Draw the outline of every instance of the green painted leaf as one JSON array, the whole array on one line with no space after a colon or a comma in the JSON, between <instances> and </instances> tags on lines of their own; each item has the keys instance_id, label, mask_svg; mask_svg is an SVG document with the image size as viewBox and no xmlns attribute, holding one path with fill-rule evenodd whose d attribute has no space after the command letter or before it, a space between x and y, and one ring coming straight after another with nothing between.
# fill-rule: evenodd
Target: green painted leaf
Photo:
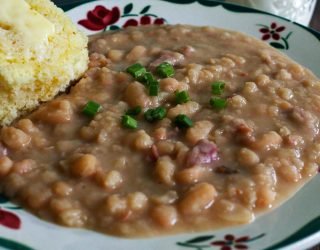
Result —
<instances>
[{"instance_id":1,"label":"green painted leaf","mask_svg":"<svg viewBox=\"0 0 320 250\"><path fill-rule=\"evenodd\" d=\"M315 233L319 232L320 228L320 216L319 216L308 223L300 229L294 233L290 236L283 240L263 250L276 250L294 243L299 241Z\"/></svg>"},{"instance_id":2,"label":"green painted leaf","mask_svg":"<svg viewBox=\"0 0 320 250\"><path fill-rule=\"evenodd\" d=\"M248 242L255 241L265 236L267 234L263 233L261 234L256 236L248 239L246 242Z\"/></svg>"},{"instance_id":3,"label":"green painted leaf","mask_svg":"<svg viewBox=\"0 0 320 250\"><path fill-rule=\"evenodd\" d=\"M276 42L272 42L269 44L275 48L280 49L286 49L284 48L286 47L281 44Z\"/></svg>"},{"instance_id":4,"label":"green painted leaf","mask_svg":"<svg viewBox=\"0 0 320 250\"><path fill-rule=\"evenodd\" d=\"M151 16L157 18L158 16L154 14L152 14L148 13L150 14L145 14L145 16ZM163 20L165 20L164 17Z\"/></svg>"},{"instance_id":5,"label":"green painted leaf","mask_svg":"<svg viewBox=\"0 0 320 250\"><path fill-rule=\"evenodd\" d=\"M257 24L257 26L263 27L266 28L270 28L266 25L260 24Z\"/></svg>"},{"instance_id":6,"label":"green painted leaf","mask_svg":"<svg viewBox=\"0 0 320 250\"><path fill-rule=\"evenodd\" d=\"M116 25L113 25L108 28L111 30L116 30L120 29L120 27Z\"/></svg>"},{"instance_id":7,"label":"green painted leaf","mask_svg":"<svg viewBox=\"0 0 320 250\"><path fill-rule=\"evenodd\" d=\"M6 203L10 201L9 200L7 197L2 194L0 194L0 204Z\"/></svg>"},{"instance_id":8,"label":"green painted leaf","mask_svg":"<svg viewBox=\"0 0 320 250\"><path fill-rule=\"evenodd\" d=\"M22 209L22 207L16 206L5 206L6 209L14 210L18 210Z\"/></svg>"},{"instance_id":9,"label":"green painted leaf","mask_svg":"<svg viewBox=\"0 0 320 250\"><path fill-rule=\"evenodd\" d=\"M21 243L11 240L0 237L0 246L6 249L13 250L34 250L34 249Z\"/></svg>"},{"instance_id":10,"label":"green painted leaf","mask_svg":"<svg viewBox=\"0 0 320 250\"><path fill-rule=\"evenodd\" d=\"M124 8L124 14L128 14L132 11L133 7L133 5L134 4L131 3L127 4Z\"/></svg>"},{"instance_id":11,"label":"green painted leaf","mask_svg":"<svg viewBox=\"0 0 320 250\"><path fill-rule=\"evenodd\" d=\"M197 0L162 0L165 1L178 4L190 4L196 1Z\"/></svg>"},{"instance_id":12,"label":"green painted leaf","mask_svg":"<svg viewBox=\"0 0 320 250\"><path fill-rule=\"evenodd\" d=\"M287 36L285 38L287 41L293 33L294 32L289 32Z\"/></svg>"},{"instance_id":13,"label":"green painted leaf","mask_svg":"<svg viewBox=\"0 0 320 250\"><path fill-rule=\"evenodd\" d=\"M212 235L207 235L203 236L200 236L187 241L185 242L188 243L197 243L207 241L214 238L216 236Z\"/></svg>"},{"instance_id":14,"label":"green painted leaf","mask_svg":"<svg viewBox=\"0 0 320 250\"><path fill-rule=\"evenodd\" d=\"M145 7L141 10L140 14L144 14L148 12L151 6L149 5Z\"/></svg>"}]
</instances>

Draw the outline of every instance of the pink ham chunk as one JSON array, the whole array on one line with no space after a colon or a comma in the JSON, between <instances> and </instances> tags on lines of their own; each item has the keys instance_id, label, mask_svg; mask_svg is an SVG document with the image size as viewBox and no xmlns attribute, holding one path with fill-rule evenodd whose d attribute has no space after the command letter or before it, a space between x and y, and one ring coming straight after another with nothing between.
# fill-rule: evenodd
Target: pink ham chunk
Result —
<instances>
[{"instance_id":1,"label":"pink ham chunk","mask_svg":"<svg viewBox=\"0 0 320 250\"><path fill-rule=\"evenodd\" d=\"M200 140L189 152L187 156L186 163L187 167L190 167L195 165L204 164L209 164L219 160L218 153L218 149L216 145L214 143L204 139L205 140Z\"/></svg>"}]
</instances>

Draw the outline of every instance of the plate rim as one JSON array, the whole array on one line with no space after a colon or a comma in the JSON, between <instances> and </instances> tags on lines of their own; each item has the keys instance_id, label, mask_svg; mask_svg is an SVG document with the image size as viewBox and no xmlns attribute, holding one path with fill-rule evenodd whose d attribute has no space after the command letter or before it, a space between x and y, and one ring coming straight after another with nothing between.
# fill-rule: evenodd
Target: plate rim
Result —
<instances>
[{"instance_id":1,"label":"plate rim","mask_svg":"<svg viewBox=\"0 0 320 250\"><path fill-rule=\"evenodd\" d=\"M320 31L318 31L313 28L304 25L281 16L265 11L250 7L249 7L234 3L231 3L219 0L151 0L154 2L166 2L176 4L180 4L182 5L198 3L206 7L215 7L221 5L225 9L234 12L251 13L255 13L267 15L279 18L287 22L291 23L304 29L316 37L320 43ZM66 12L70 11L81 6L91 2L99 2L104 0L85 0L75 3L66 3L58 6ZM136 0L130 0L133 1L138 1Z\"/></svg>"},{"instance_id":2,"label":"plate rim","mask_svg":"<svg viewBox=\"0 0 320 250\"><path fill-rule=\"evenodd\" d=\"M295 22L293 22L286 18L270 13L252 8L247 7L236 4L223 2L218 0L211 0L213 1L207 0L152 0L151 2L165 2L177 4L189 4L198 3L206 7L215 7L220 5L227 11L247 13L256 13L276 17L298 26L302 28L312 35L316 37L318 42L320 42L320 32L317 31L311 28ZM285 245L280 248L271 248L271 245L264 250L282 249L284 250L299 249L299 246L302 245L302 247L310 247L317 242L320 242L320 230L307 236L297 240ZM67 12L80 7L91 2L102 2L106 3L108 1L98 0L84 0L80 2L62 6L57 5L66 12ZM162 237L164 238L171 236L178 236L184 234L178 234L176 235L166 235ZM227 8L236 8L242 11L233 11ZM312 239L313 238L317 239L311 244ZM138 2L138 0L131 0L131 2ZM207 232L210 233L215 231L213 230ZM320 218L320 214L319 216L313 219ZM141 238L136 238L139 240L141 240ZM149 238L142 238L143 240ZM200 233L206 233L204 232L197 232ZM191 232L189 235L193 235ZM317 178L316 176L312 178ZM69 6L74 5L71 7ZM308 224L308 222L305 223ZM274 243L277 244L277 242Z\"/></svg>"}]
</instances>

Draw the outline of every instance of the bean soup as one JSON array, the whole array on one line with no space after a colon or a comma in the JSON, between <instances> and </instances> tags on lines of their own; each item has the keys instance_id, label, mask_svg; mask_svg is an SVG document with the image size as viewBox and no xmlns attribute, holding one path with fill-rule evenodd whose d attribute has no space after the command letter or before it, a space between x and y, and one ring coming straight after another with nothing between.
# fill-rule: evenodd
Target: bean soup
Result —
<instances>
[{"instance_id":1,"label":"bean soup","mask_svg":"<svg viewBox=\"0 0 320 250\"><path fill-rule=\"evenodd\" d=\"M88 70L80 81L72 87L70 91L43 105L37 110L1 130L0 159L0 190L27 209L41 218L71 227L83 227L119 236L136 237L212 229L252 222L259 213L268 211L290 196L317 173L320 160L319 122L320 102L320 82L310 71L299 65L265 43L240 33L209 27L176 26L159 26L131 27L120 31L103 33L89 39L90 61Z\"/></svg>"}]
</instances>

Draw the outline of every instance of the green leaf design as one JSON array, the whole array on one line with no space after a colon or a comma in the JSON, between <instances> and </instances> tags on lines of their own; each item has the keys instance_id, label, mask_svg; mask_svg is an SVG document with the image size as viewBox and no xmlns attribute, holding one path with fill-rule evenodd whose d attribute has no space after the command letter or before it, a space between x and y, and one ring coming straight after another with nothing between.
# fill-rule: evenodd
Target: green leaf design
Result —
<instances>
[{"instance_id":1,"label":"green leaf design","mask_svg":"<svg viewBox=\"0 0 320 250\"><path fill-rule=\"evenodd\" d=\"M251 242L259 239L265 236L267 234L263 233L259 235L248 239L246 242Z\"/></svg>"},{"instance_id":2,"label":"green leaf design","mask_svg":"<svg viewBox=\"0 0 320 250\"><path fill-rule=\"evenodd\" d=\"M127 4L124 8L124 14L128 14L132 11L133 7L133 5L134 4L131 3Z\"/></svg>"},{"instance_id":3,"label":"green leaf design","mask_svg":"<svg viewBox=\"0 0 320 250\"><path fill-rule=\"evenodd\" d=\"M6 249L13 250L34 250L34 249L21 243L11 240L0 237L0 246Z\"/></svg>"},{"instance_id":4,"label":"green leaf design","mask_svg":"<svg viewBox=\"0 0 320 250\"><path fill-rule=\"evenodd\" d=\"M116 25L112 25L108 28L111 30L116 30L120 29L120 27Z\"/></svg>"},{"instance_id":5,"label":"green leaf design","mask_svg":"<svg viewBox=\"0 0 320 250\"><path fill-rule=\"evenodd\" d=\"M297 242L309 236L318 232L319 232L320 228L320 216L319 216L308 223L300 229L293 234L287 238L263 250L274 250L279 249L281 248Z\"/></svg>"},{"instance_id":6,"label":"green leaf design","mask_svg":"<svg viewBox=\"0 0 320 250\"><path fill-rule=\"evenodd\" d=\"M10 201L9 200L7 197L2 194L0 194L0 204L6 203Z\"/></svg>"},{"instance_id":7,"label":"green leaf design","mask_svg":"<svg viewBox=\"0 0 320 250\"><path fill-rule=\"evenodd\" d=\"M282 42L283 41L285 45L285 49L288 50L289 49L289 45L286 39L282 37L281 38Z\"/></svg>"},{"instance_id":8,"label":"green leaf design","mask_svg":"<svg viewBox=\"0 0 320 250\"><path fill-rule=\"evenodd\" d=\"M205 250L206 248L210 248L213 246L209 245L194 245L191 243L177 242L176 244L179 246L188 248L192 248L196 250Z\"/></svg>"},{"instance_id":9,"label":"green leaf design","mask_svg":"<svg viewBox=\"0 0 320 250\"><path fill-rule=\"evenodd\" d=\"M264 28L269 28L267 25L259 24L256 25Z\"/></svg>"},{"instance_id":10,"label":"green leaf design","mask_svg":"<svg viewBox=\"0 0 320 250\"><path fill-rule=\"evenodd\" d=\"M203 236L200 236L187 241L184 243L197 243L207 241L214 238L214 235L207 235Z\"/></svg>"},{"instance_id":11,"label":"green leaf design","mask_svg":"<svg viewBox=\"0 0 320 250\"><path fill-rule=\"evenodd\" d=\"M145 7L141 10L140 14L143 14L148 12L151 6L149 5Z\"/></svg>"},{"instance_id":12,"label":"green leaf design","mask_svg":"<svg viewBox=\"0 0 320 250\"><path fill-rule=\"evenodd\" d=\"M5 206L6 209L14 210L18 210L22 209L22 207L16 206Z\"/></svg>"},{"instance_id":13,"label":"green leaf design","mask_svg":"<svg viewBox=\"0 0 320 250\"><path fill-rule=\"evenodd\" d=\"M146 16L151 16L157 18L158 16L154 14L149 14L151 13L143 15ZM164 18L164 20L165 20L165 19Z\"/></svg>"},{"instance_id":14,"label":"green leaf design","mask_svg":"<svg viewBox=\"0 0 320 250\"><path fill-rule=\"evenodd\" d=\"M269 44L275 48L280 49L286 49L284 48L286 47L281 44L276 42L272 42Z\"/></svg>"},{"instance_id":15,"label":"green leaf design","mask_svg":"<svg viewBox=\"0 0 320 250\"><path fill-rule=\"evenodd\" d=\"M165 1L178 4L190 4L196 1L197 0L163 0Z\"/></svg>"},{"instance_id":16,"label":"green leaf design","mask_svg":"<svg viewBox=\"0 0 320 250\"><path fill-rule=\"evenodd\" d=\"M289 39L293 32L289 32L288 34L284 39L288 40Z\"/></svg>"}]
</instances>

